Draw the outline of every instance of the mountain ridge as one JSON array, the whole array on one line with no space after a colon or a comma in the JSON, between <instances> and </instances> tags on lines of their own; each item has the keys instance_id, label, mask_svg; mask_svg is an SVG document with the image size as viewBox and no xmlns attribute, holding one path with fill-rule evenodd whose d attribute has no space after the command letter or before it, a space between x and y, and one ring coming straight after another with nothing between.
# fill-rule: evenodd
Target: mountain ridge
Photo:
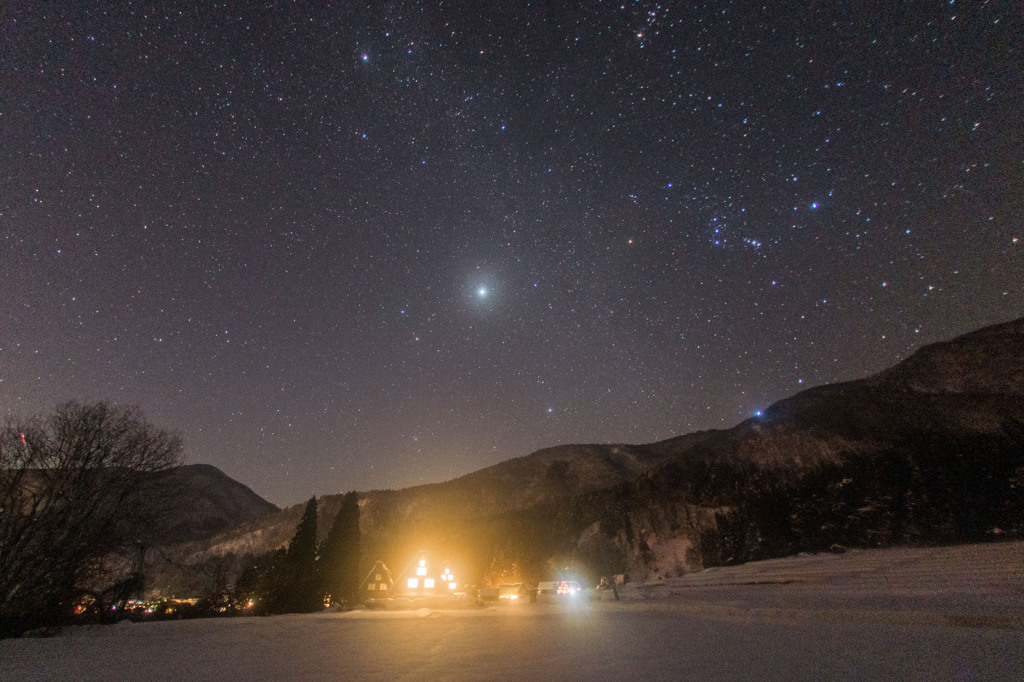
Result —
<instances>
[{"instance_id":1,"label":"mountain ridge","mask_svg":"<svg viewBox=\"0 0 1024 682\"><path fill-rule=\"evenodd\" d=\"M517 573L535 577L551 570L552 562L574 562L592 572L664 573L822 548L838 543L871 546L977 539L982 533L1021 531L1021 513L1012 497L1017 478L1024 482L1024 319L1020 318L922 347L897 364L863 379L812 387L770 405L761 415L730 428L695 432L644 445L612 444L564 445L539 450L445 482L397 490L375 490L360 494L366 563L381 557L395 562L424 545L466 558L471 573L488 580ZM190 544L185 554L202 561L267 551L288 542L298 517L298 504ZM325 533L341 495L321 497L321 534ZM974 486L952 503L941 499L943 487ZM784 518L773 508L788 509L792 518ZM818 529L815 513L826 520Z\"/></svg>"}]
</instances>

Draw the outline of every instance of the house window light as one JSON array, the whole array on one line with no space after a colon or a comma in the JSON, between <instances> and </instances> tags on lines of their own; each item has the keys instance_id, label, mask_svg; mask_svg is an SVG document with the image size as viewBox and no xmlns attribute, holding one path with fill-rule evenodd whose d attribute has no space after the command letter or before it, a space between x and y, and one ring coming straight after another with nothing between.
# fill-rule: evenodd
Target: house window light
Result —
<instances>
[{"instance_id":1,"label":"house window light","mask_svg":"<svg viewBox=\"0 0 1024 682\"><path fill-rule=\"evenodd\" d=\"M425 578L424 581L424 586L426 589L430 589L434 588L435 584L435 582L433 578Z\"/></svg>"},{"instance_id":2,"label":"house window light","mask_svg":"<svg viewBox=\"0 0 1024 682\"><path fill-rule=\"evenodd\" d=\"M410 590L411 589L417 589L419 584L418 578L411 578L413 577L409 578L407 583Z\"/></svg>"}]
</instances>

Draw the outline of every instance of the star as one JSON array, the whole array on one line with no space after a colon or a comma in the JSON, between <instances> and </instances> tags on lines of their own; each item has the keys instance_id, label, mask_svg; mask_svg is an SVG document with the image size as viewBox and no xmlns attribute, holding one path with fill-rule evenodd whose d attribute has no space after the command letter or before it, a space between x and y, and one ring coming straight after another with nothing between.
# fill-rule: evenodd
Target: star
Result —
<instances>
[{"instance_id":1,"label":"star","mask_svg":"<svg viewBox=\"0 0 1024 682\"><path fill-rule=\"evenodd\" d=\"M6 293L0 303L0 407L28 417L80 395L137 405L162 426L183 432L191 459L222 467L279 505L305 501L313 491L389 488L462 474L560 442L653 440L731 424L806 386L877 372L921 345L1024 314L1017 199L1024 187L1012 150L1024 146L1024 128L998 125L1004 103L1024 100L1012 39L1007 3L966 3L955 23L928 8L882 27L861 12L829 19L790 8L767 12L742 0L743 32L731 12L666 19L660 10L626 2L526 19L484 0L469 15L408 22L422 3L394 0L386 4L350 3L343 20L317 9L288 27L304 39L275 42L282 17L268 3L247 3L235 13L211 6L209 23L124 13L98 20L83 3L57 3L45 22L18 3L10 22L34 28L7 33L10 72L41 75L0 81L0 96L24 104L5 112L5 172L0 174L3 222L25 228L0 234ZM898 72L945 75L935 97L898 77ZM395 447L400 433L417 433L427 455ZM616 25L625 40L590 40L591 31ZM530 390L541 375L548 378L541 404ZM425 422L445 435L434 442L417 428ZM332 444L337 429L347 432L344 456ZM927 33L941 51L914 43ZM291 435L271 446L264 432Z\"/></svg>"}]
</instances>

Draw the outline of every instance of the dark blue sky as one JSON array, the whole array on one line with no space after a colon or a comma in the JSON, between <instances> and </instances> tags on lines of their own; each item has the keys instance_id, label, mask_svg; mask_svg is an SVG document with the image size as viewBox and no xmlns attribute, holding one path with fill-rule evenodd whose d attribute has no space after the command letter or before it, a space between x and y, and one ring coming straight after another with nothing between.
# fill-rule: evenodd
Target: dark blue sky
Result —
<instances>
[{"instance_id":1,"label":"dark blue sky","mask_svg":"<svg viewBox=\"0 0 1024 682\"><path fill-rule=\"evenodd\" d=\"M700 429L732 426L772 402L812 385L861 377L897 362L921 345L1024 314L1024 115L1021 9L1011 2L828 3L660 3L631 1L555 9L559 3L485 2L261 3L12 3L0 16L0 407L5 415L39 414L68 399L138 404L152 421L183 432L187 461L212 463L277 504L291 504L317 494L441 481L549 445L580 442L649 442Z\"/></svg>"}]
</instances>

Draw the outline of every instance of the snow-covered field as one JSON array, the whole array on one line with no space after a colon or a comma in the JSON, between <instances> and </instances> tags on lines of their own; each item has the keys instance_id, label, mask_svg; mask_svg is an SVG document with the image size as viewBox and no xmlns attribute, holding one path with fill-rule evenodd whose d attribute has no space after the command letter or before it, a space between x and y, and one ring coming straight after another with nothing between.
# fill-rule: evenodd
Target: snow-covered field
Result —
<instances>
[{"instance_id":1,"label":"snow-covered field","mask_svg":"<svg viewBox=\"0 0 1024 682\"><path fill-rule=\"evenodd\" d=\"M508 605L466 610L361 611L272 617L185 621L67 629L54 638L0 641L0 680L195 680L482 679L591 680L596 679L1017 680L1024 679L1024 542L942 548L865 551L792 558L719 569L623 588L618 602L607 592L571 601Z\"/></svg>"}]
</instances>

